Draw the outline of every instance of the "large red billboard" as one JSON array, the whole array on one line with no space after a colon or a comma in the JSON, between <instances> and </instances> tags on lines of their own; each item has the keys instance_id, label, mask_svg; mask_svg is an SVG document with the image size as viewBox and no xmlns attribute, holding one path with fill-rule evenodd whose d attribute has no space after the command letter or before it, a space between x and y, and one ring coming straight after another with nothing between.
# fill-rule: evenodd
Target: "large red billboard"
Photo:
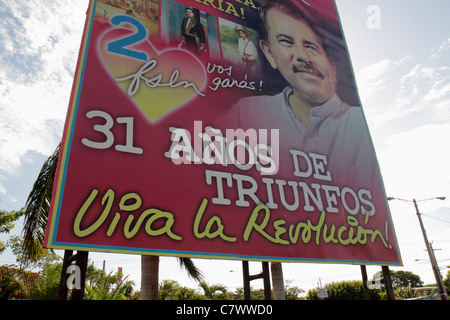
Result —
<instances>
[{"instance_id":1,"label":"large red billboard","mask_svg":"<svg viewBox=\"0 0 450 320\"><path fill-rule=\"evenodd\" d=\"M90 0L89 8L64 133L45 242L46 247L143 254L249 260L321 262L400 265L401 260L376 158L358 95L334 0L257 1L249 0Z\"/></svg>"}]
</instances>

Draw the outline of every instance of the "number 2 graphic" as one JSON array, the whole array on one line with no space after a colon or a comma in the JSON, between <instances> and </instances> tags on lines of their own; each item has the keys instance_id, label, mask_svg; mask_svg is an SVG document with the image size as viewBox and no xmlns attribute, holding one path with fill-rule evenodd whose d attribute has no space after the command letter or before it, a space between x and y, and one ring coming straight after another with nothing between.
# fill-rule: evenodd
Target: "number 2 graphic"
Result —
<instances>
[{"instance_id":1,"label":"number 2 graphic","mask_svg":"<svg viewBox=\"0 0 450 320\"><path fill-rule=\"evenodd\" d=\"M129 16L122 15L118 15L111 19L111 23L117 26L124 22L129 23L133 25L137 28L137 32L129 36L112 42L108 44L107 50L110 52L119 54L142 60L147 62L147 55L143 52L132 50L125 47L141 41L145 39L147 34L146 30L142 23L135 19Z\"/></svg>"}]
</instances>

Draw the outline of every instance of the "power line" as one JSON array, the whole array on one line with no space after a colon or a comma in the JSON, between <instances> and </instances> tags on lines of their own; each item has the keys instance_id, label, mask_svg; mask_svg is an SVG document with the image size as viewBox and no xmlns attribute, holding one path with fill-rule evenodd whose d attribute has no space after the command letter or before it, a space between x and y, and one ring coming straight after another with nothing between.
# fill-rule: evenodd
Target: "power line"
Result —
<instances>
[{"instance_id":1,"label":"power line","mask_svg":"<svg viewBox=\"0 0 450 320\"><path fill-rule=\"evenodd\" d=\"M443 222L450 223L450 221L434 217L430 216L431 215L424 214L422 213L421 215L426 217L441 221Z\"/></svg>"}]
</instances>

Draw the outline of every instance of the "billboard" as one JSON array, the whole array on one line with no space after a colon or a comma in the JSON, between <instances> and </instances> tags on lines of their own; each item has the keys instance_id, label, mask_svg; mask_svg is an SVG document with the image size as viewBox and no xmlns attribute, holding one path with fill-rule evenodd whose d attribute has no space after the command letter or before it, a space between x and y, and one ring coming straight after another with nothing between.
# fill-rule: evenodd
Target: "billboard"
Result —
<instances>
[{"instance_id":1,"label":"billboard","mask_svg":"<svg viewBox=\"0 0 450 320\"><path fill-rule=\"evenodd\" d=\"M89 7L66 122L45 240L46 247L125 253L265 261L318 262L399 265L401 260L392 221L386 201L380 172L358 95L336 8L332 0L287 1L221 0L90 0Z\"/></svg>"}]
</instances>

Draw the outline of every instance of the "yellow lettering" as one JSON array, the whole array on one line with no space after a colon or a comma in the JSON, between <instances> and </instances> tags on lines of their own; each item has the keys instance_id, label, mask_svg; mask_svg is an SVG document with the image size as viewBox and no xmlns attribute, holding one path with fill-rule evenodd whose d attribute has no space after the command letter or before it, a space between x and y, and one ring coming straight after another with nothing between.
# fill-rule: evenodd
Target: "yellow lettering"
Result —
<instances>
[{"instance_id":1,"label":"yellow lettering","mask_svg":"<svg viewBox=\"0 0 450 320\"><path fill-rule=\"evenodd\" d=\"M305 244L310 243L314 235L315 244L320 245L322 241L327 244L329 243L340 244L346 246L351 244L354 245L358 244L365 245L368 241L369 236L372 243L379 237L385 247L391 249L391 247L384 238L382 232L378 229L366 229L360 225L357 219L352 216L347 216L347 221L348 225L343 225L338 227L334 224L327 225L326 220L326 214L323 210L316 225L309 219L304 222L299 222L295 224L286 225L286 221L282 219L274 220L271 224L275 231L273 236L265 230L270 224L270 210L266 205L260 204L252 211L243 234L243 240L248 242L253 231L258 233L271 242L284 245L296 244L301 236L301 242ZM287 240L281 237L287 232ZM367 216L364 222L368 222Z\"/></svg>"},{"instance_id":2,"label":"yellow lettering","mask_svg":"<svg viewBox=\"0 0 450 320\"><path fill-rule=\"evenodd\" d=\"M227 9L226 7L225 13L232 14L236 16L236 17L240 17L232 3L227 2Z\"/></svg>"},{"instance_id":3,"label":"yellow lettering","mask_svg":"<svg viewBox=\"0 0 450 320\"><path fill-rule=\"evenodd\" d=\"M81 222L85 214L98 194L98 190L94 189L91 193L78 212L74 222L74 232L76 236L80 237L85 237L91 234L97 230L101 226L108 216L114 201L114 194L113 190L109 189L105 194L102 199L102 205L104 206L106 201L107 203L106 207L103 210L99 218L90 226L83 230L81 230Z\"/></svg>"},{"instance_id":4,"label":"yellow lettering","mask_svg":"<svg viewBox=\"0 0 450 320\"><path fill-rule=\"evenodd\" d=\"M108 237L112 236L119 221L121 216L120 213L118 213L116 212L112 222L111 223L107 231L107 235Z\"/></svg>"},{"instance_id":5,"label":"yellow lettering","mask_svg":"<svg viewBox=\"0 0 450 320\"><path fill-rule=\"evenodd\" d=\"M316 232L316 244L319 245L320 243L320 236L323 234L320 232L323 226L325 219L326 216L325 211L322 211L318 222L316 226L312 225L310 221L307 222L311 225L310 226L311 230Z\"/></svg>"},{"instance_id":6,"label":"yellow lettering","mask_svg":"<svg viewBox=\"0 0 450 320\"><path fill-rule=\"evenodd\" d=\"M166 234L171 238L175 240L182 240L182 237L179 236L173 233L171 229L174 224L175 221L172 213L155 209L148 209L150 210L154 210L155 212L149 219L146 224L145 229L147 233L148 234L152 236L157 236L161 235ZM159 219L166 219L166 222L163 227L158 230L153 230L151 227L153 222L154 222Z\"/></svg>"},{"instance_id":7,"label":"yellow lettering","mask_svg":"<svg viewBox=\"0 0 450 320\"><path fill-rule=\"evenodd\" d=\"M124 224L123 234L128 239L133 238L138 232L145 219L147 219L145 226L146 233L150 236L160 236L165 234L175 240L180 240L183 238L172 231L175 220L172 213L152 208L144 211L138 216L137 221L132 228L131 226L135 218L133 214L129 214ZM76 215L73 228L76 236L80 237L85 237L95 232L103 225L110 213L114 202L115 193L111 188L104 194L101 203L104 208L97 220L85 229L81 228L82 221L86 213L98 195L98 190L94 189L83 204ZM127 193L121 199L119 203L119 207L122 211L129 212L138 210L141 207L142 201L141 197L135 193ZM121 217L121 213L116 212L107 230L106 234L109 238L114 235ZM160 220L163 220L163 225L158 228L153 227L156 225L161 225Z\"/></svg>"},{"instance_id":8,"label":"yellow lettering","mask_svg":"<svg viewBox=\"0 0 450 320\"><path fill-rule=\"evenodd\" d=\"M268 223L270 218L270 212L269 208L265 205L264 204L260 204L254 209L250 217L244 232L243 237L244 241L248 241L251 233L253 229L260 233L262 235L267 239L272 242L276 242L276 239L272 237L264 231L264 230ZM257 219L261 210L264 210L264 218L262 222L258 225L256 222Z\"/></svg>"},{"instance_id":9,"label":"yellow lettering","mask_svg":"<svg viewBox=\"0 0 450 320\"><path fill-rule=\"evenodd\" d=\"M208 202L207 198L203 200L197 212L196 216L194 220L194 225L193 227L194 231L194 235L199 239L206 237L210 239L215 238L218 236L224 240L228 242L236 242L238 238L234 237L230 237L224 234L224 226L219 216L215 216L211 217L208 221L203 232L199 231L201 221L204 213L206 209ZM211 231L215 225L217 229L213 232Z\"/></svg>"},{"instance_id":10,"label":"yellow lettering","mask_svg":"<svg viewBox=\"0 0 450 320\"><path fill-rule=\"evenodd\" d=\"M129 239L135 236L139 230L144 220L149 216L149 218L145 225L145 230L148 235L153 236L158 236L166 234L172 239L177 240L181 240L182 238L172 232L171 228L174 223L174 218L172 213L163 211L154 208L148 209L142 212L134 226L130 231L131 224L134 220L134 216L130 215L127 219L125 223L124 230L124 234L127 239ZM152 224L159 219L166 219L166 222L162 228L156 230L152 229Z\"/></svg>"},{"instance_id":11,"label":"yellow lettering","mask_svg":"<svg viewBox=\"0 0 450 320\"><path fill-rule=\"evenodd\" d=\"M203 0L203 4L206 5L210 5L212 8L217 9L215 5L214 6L214 1L216 0Z\"/></svg>"},{"instance_id":12,"label":"yellow lettering","mask_svg":"<svg viewBox=\"0 0 450 320\"><path fill-rule=\"evenodd\" d=\"M294 244L297 243L301 227L302 228L306 228L306 224L302 222L301 222L294 225L290 225L289 228L289 237L290 241ZM295 233L293 233L294 227L295 229Z\"/></svg>"},{"instance_id":13,"label":"yellow lettering","mask_svg":"<svg viewBox=\"0 0 450 320\"><path fill-rule=\"evenodd\" d=\"M138 194L134 193L130 193L123 195L120 202L119 203L119 208L124 211L134 211L140 208L142 202L141 198ZM134 200L134 203L129 203L128 204L129 200Z\"/></svg>"},{"instance_id":14,"label":"yellow lettering","mask_svg":"<svg viewBox=\"0 0 450 320\"><path fill-rule=\"evenodd\" d=\"M281 220L276 220L274 223L275 231L276 229L275 235L276 243L279 243L284 245L288 245L289 243L288 241L280 238L280 235L286 233L286 228L280 226L283 225L287 222L285 220L279 219Z\"/></svg>"},{"instance_id":15,"label":"yellow lettering","mask_svg":"<svg viewBox=\"0 0 450 320\"><path fill-rule=\"evenodd\" d=\"M350 241L347 237L347 240L345 240L342 238L342 234L347 231L347 227L345 226L341 226L338 231L338 239L340 244L347 245L351 242Z\"/></svg>"},{"instance_id":16,"label":"yellow lettering","mask_svg":"<svg viewBox=\"0 0 450 320\"><path fill-rule=\"evenodd\" d=\"M222 8L222 4L223 0L218 0L219 4L217 8L219 11L224 11L223 6Z\"/></svg>"},{"instance_id":17,"label":"yellow lettering","mask_svg":"<svg viewBox=\"0 0 450 320\"><path fill-rule=\"evenodd\" d=\"M258 9L256 5L254 4L252 0L245 0L243 4L247 6L252 7L254 9ZM238 2L242 3L242 1L240 0L235 0Z\"/></svg>"},{"instance_id":18,"label":"yellow lettering","mask_svg":"<svg viewBox=\"0 0 450 320\"><path fill-rule=\"evenodd\" d=\"M323 235L325 243L333 242L334 243L338 243L338 241L335 237L335 231L336 227L333 223L330 227L330 233L327 237L327 231L328 227L325 223L323 231Z\"/></svg>"}]
</instances>

